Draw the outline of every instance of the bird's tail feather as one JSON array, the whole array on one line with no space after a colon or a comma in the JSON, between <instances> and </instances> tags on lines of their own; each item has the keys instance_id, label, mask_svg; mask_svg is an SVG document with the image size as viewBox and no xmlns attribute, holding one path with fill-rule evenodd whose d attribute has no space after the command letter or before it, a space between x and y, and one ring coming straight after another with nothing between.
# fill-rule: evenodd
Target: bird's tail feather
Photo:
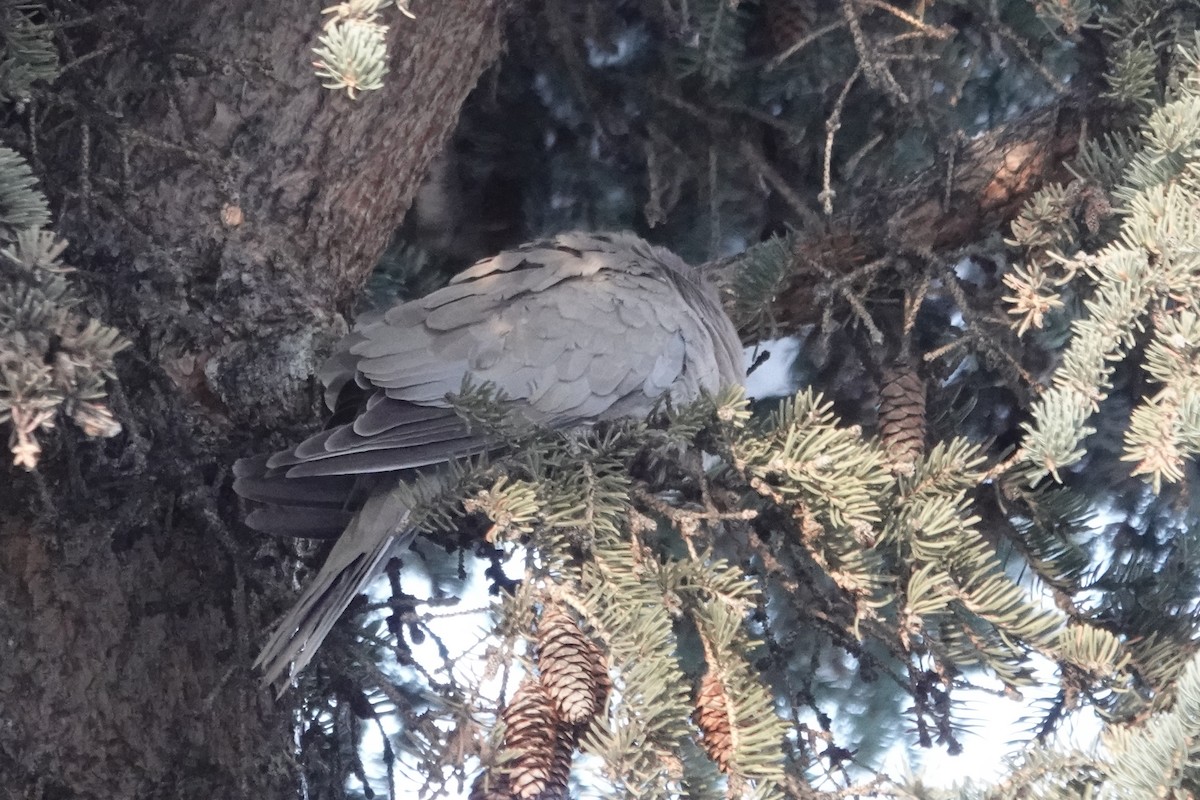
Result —
<instances>
[{"instance_id":1,"label":"bird's tail feather","mask_svg":"<svg viewBox=\"0 0 1200 800\"><path fill-rule=\"evenodd\" d=\"M400 552L410 544L416 532L407 526L409 510L391 491L378 491L367 499L335 544L324 565L274 631L255 663L262 672L264 684L274 685L281 692L292 674L304 668L341 615L351 602L381 570L392 553Z\"/></svg>"},{"instance_id":2,"label":"bird's tail feather","mask_svg":"<svg viewBox=\"0 0 1200 800\"><path fill-rule=\"evenodd\" d=\"M234 490L254 506L245 521L249 527L263 533L294 537L331 539L339 536L350 523L355 512L383 481L379 476L340 475L309 478L288 478L285 469L272 469L266 465L271 456L255 456L238 460L234 466Z\"/></svg>"}]
</instances>

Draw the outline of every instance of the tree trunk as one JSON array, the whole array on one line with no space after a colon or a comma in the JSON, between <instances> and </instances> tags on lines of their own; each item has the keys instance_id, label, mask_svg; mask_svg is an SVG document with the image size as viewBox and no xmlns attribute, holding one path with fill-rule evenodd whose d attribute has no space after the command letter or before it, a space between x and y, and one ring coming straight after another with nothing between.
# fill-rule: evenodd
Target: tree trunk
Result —
<instances>
[{"instance_id":1,"label":"tree trunk","mask_svg":"<svg viewBox=\"0 0 1200 800\"><path fill-rule=\"evenodd\" d=\"M415 22L388 8L390 62L385 89L353 100L321 88L310 67L322 5L306 0L183 0L172 2L62 4L59 43L67 53L65 75L28 106L28 117L6 121L6 141L23 144L46 186L93 314L120 327L134 343L120 359L120 384L111 399L125 432L110 441L93 442L65 424L50 439L36 475L0 466L0 778L5 796L40 798L294 797L301 768L293 762L291 709L261 691L250 665L267 628L292 595L275 545L246 533L227 483L232 458L270 447L264 432L311 422L313 369L323 344L338 333L339 317L400 221L427 166L448 137L463 99L499 50L504 15L516 0L415 1Z\"/></svg>"}]
</instances>

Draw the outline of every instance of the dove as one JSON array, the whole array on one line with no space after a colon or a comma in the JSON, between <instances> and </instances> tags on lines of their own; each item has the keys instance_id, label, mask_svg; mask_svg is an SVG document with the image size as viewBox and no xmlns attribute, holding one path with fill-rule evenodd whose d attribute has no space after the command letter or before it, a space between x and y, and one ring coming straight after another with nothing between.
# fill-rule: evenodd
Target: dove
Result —
<instances>
[{"instance_id":1,"label":"dove","mask_svg":"<svg viewBox=\"0 0 1200 800\"><path fill-rule=\"evenodd\" d=\"M265 683L280 687L306 666L344 610L393 557L405 551L419 531L408 524L410 512L394 487L417 473L489 450L497 445L457 415L450 398L466 385L491 386L530 425L567 430L625 417L646 417L664 398L680 405L746 380L742 346L716 292L701 273L674 254L627 232L610 234L574 232L527 244L478 262L429 295L395 305L380 316L359 322L335 349L319 373L332 416L324 430L281 452L238 460L234 468L234 490L252 505L246 525L272 535L335 539L326 561L276 628L255 663Z\"/></svg>"}]
</instances>

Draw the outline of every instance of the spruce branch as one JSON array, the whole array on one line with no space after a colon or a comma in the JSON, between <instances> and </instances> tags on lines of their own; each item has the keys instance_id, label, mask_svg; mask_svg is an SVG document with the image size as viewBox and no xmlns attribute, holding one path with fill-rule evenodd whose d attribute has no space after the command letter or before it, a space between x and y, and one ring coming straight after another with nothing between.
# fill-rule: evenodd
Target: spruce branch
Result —
<instances>
[{"instance_id":1,"label":"spruce branch","mask_svg":"<svg viewBox=\"0 0 1200 800\"><path fill-rule=\"evenodd\" d=\"M44 196L36 187L37 181L24 158L9 148L0 146L0 237L7 241L13 241L20 231L44 228L50 221L48 205Z\"/></svg>"},{"instance_id":2,"label":"spruce branch","mask_svg":"<svg viewBox=\"0 0 1200 800\"><path fill-rule=\"evenodd\" d=\"M10 245L0 250L0 274L8 279L0 290L0 423L10 423L9 446L16 464L30 471L37 466L41 451L38 434L53 428L58 411L64 411L88 437L110 438L122 430L105 403L107 380L115 376L114 357L130 343L115 329L78 312L79 301L65 277L72 270L59 260L67 245L49 232L31 228L14 232ZM16 180L11 193L35 195L27 167L15 170ZM38 194L37 201L26 207L45 209L45 201ZM0 195L4 195L4 174L0 168Z\"/></svg>"},{"instance_id":3,"label":"spruce branch","mask_svg":"<svg viewBox=\"0 0 1200 800\"><path fill-rule=\"evenodd\" d=\"M382 79L386 71L386 27L371 20L350 19L336 21L320 35L318 47L312 49L317 58L312 64L325 89L345 89L350 99L356 99L358 92L378 90L383 86Z\"/></svg>"},{"instance_id":4,"label":"spruce branch","mask_svg":"<svg viewBox=\"0 0 1200 800\"><path fill-rule=\"evenodd\" d=\"M1104 788L1104 797L1146 800L1167 796L1177 796L1175 791L1194 789L1199 777L1194 758L1195 740L1200 734L1200 657L1192 657L1176 681L1174 707L1151 717L1139 726L1109 726L1102 741L1110 759L1105 770L1108 781Z\"/></svg>"},{"instance_id":5,"label":"spruce branch","mask_svg":"<svg viewBox=\"0 0 1200 800\"><path fill-rule=\"evenodd\" d=\"M732 83L743 61L746 43L745 30L748 23L747 10L738 3L731 4L726 0L693 0L687 7L691 15L688 26L697 34L692 40L678 43L672 53L674 69L680 78L698 74L708 83L727 86Z\"/></svg>"},{"instance_id":6,"label":"spruce branch","mask_svg":"<svg viewBox=\"0 0 1200 800\"><path fill-rule=\"evenodd\" d=\"M0 99L20 102L29 101L35 83L39 81L52 81L59 75L60 65L58 52L53 40L54 25L37 19L48 17L44 3L25 0L11 0L0 6ZM5 183L0 177L0 184ZM42 222L29 224L46 224Z\"/></svg>"},{"instance_id":7,"label":"spruce branch","mask_svg":"<svg viewBox=\"0 0 1200 800\"><path fill-rule=\"evenodd\" d=\"M1184 478L1184 460L1200 455L1200 316L1191 310L1172 315L1164 315L1156 326L1152 342L1145 352L1145 371L1164 388L1134 409L1125 438L1123 461L1134 462L1133 475L1148 475L1155 493L1161 490L1163 481L1178 482Z\"/></svg>"},{"instance_id":8,"label":"spruce branch","mask_svg":"<svg viewBox=\"0 0 1200 800\"><path fill-rule=\"evenodd\" d=\"M773 699L759 676L754 673L744 656L752 648L743 631L743 615L722 604L700 604L692 610L703 643L708 669L701 682L694 718L701 730L703 746L722 772L729 776L731 786L743 787L744 796L763 798L782 798L784 771L782 742L786 733L785 722L775 713Z\"/></svg>"},{"instance_id":9,"label":"spruce branch","mask_svg":"<svg viewBox=\"0 0 1200 800\"><path fill-rule=\"evenodd\" d=\"M379 90L383 85L382 79L386 72L387 53L386 38L388 27L379 21L380 12L384 7L392 4L391 0L347 0L321 10L330 17L324 23L314 54L318 57L313 66L324 87L336 90L344 89L352 100L361 92ZM415 19L404 0L398 0L394 3L405 17Z\"/></svg>"},{"instance_id":10,"label":"spruce branch","mask_svg":"<svg viewBox=\"0 0 1200 800\"><path fill-rule=\"evenodd\" d=\"M1143 331L1149 310L1166 309L1181 301L1192 308L1200 302L1194 277L1196 242L1200 240L1200 226L1192 212L1200 195L1187 182L1200 132L1197 110L1200 88L1184 82L1177 97L1151 111L1142 128L1140 149L1128 158L1120 150L1114 158L1129 164L1121 184L1113 191L1125 214L1118 239L1092 257L1075 259L1082 268L1071 268L1063 278L1077 283L1076 276L1084 273L1096 286L1084 303L1086 315L1072 322L1072 339L1053 377L1053 388L1037 400L1022 448L1022 475L1032 482L1047 474L1061 480L1061 470L1078 462L1084 455L1083 441L1094 429L1088 422L1110 390L1115 364L1125 358ZM1126 441L1125 460L1136 462L1135 473L1148 475L1156 492L1165 481L1181 480L1183 459L1194 455L1191 406L1183 404L1188 390L1176 379L1154 398L1135 409ZM1052 303L1052 295L1037 299L1045 280L1029 272L1010 275L1015 311L1022 315L1022 328L1036 324L1039 311ZM1190 371L1174 358L1175 373L1166 370L1165 349L1153 349L1162 380L1172 374L1185 375ZM1050 246L1054 241L1034 239L1026 229L1013 229L1024 246ZM1100 173L1112 173L1101 158L1089 154L1087 168ZM1186 341L1183 328L1170 328L1170 336ZM1196 45L1185 53L1195 59Z\"/></svg>"},{"instance_id":11,"label":"spruce branch","mask_svg":"<svg viewBox=\"0 0 1200 800\"><path fill-rule=\"evenodd\" d=\"M740 256L730 270L735 277L732 294L734 301L732 316L740 330L755 331L762 339L772 338L778 329L771 315L771 310L780 293L786 286L795 268L795 238L790 232L783 236L775 236L748 249Z\"/></svg>"}]
</instances>

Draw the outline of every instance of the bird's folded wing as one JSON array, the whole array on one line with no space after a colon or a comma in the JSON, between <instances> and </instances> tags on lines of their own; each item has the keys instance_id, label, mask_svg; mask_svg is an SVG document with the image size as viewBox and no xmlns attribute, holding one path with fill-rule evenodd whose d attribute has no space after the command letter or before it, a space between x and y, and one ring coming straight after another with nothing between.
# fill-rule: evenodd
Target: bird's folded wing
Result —
<instances>
[{"instance_id":1,"label":"bird's folded wing","mask_svg":"<svg viewBox=\"0 0 1200 800\"><path fill-rule=\"evenodd\" d=\"M677 279L687 265L634 237L570 234L501 254L481 262L457 276L447 287L397 307L358 327L346 337L321 371L330 407L335 411L331 427L270 458L239 461L235 490L266 505L247 520L253 527L277 533L293 522L308 535L336 535L335 524L361 503L363 482L345 478L433 466L486 450L490 442L457 416L447 398L467 385L492 385L531 423L565 428L618 417L645 415L663 395L687 400L741 378L737 337L711 296L696 293L695 284Z\"/></svg>"},{"instance_id":2,"label":"bird's folded wing","mask_svg":"<svg viewBox=\"0 0 1200 800\"><path fill-rule=\"evenodd\" d=\"M390 398L421 406L446 407L445 395L459 392L465 380L474 385L491 384L533 423L565 426L645 412L666 393L689 398L699 395L699 389L715 390L723 376L711 357L713 342L699 311L682 300L668 271L621 246L599 237L576 236L504 253L463 272L448 286L421 299L393 308L380 321L358 328L356 341L348 343L359 375Z\"/></svg>"},{"instance_id":3,"label":"bird's folded wing","mask_svg":"<svg viewBox=\"0 0 1200 800\"><path fill-rule=\"evenodd\" d=\"M483 435L472 433L452 409L424 407L386 397L380 390L366 398L353 420L317 433L293 447L269 456L240 459L234 467L236 493L258 504L246 518L247 526L266 533L319 538L337 536L350 520L353 512L375 488L381 475L435 465L483 451L488 443Z\"/></svg>"},{"instance_id":4,"label":"bird's folded wing","mask_svg":"<svg viewBox=\"0 0 1200 800\"><path fill-rule=\"evenodd\" d=\"M562 428L626 416L644 416L663 395L685 402L744 378L736 332L709 290L691 278L679 259L630 235L569 234L500 254L461 273L447 287L360 324L340 345L321 372L333 418L330 427L292 448L266 458L243 459L235 467L237 493L262 504L246 521L260 530L314 536L340 536L323 567L268 644L259 660L269 681L285 677L290 661L302 668L346 606L397 546L406 545L413 535L398 493L390 490L391 473L447 462L494 445L458 417L448 397L469 385L492 385L528 422Z\"/></svg>"}]
</instances>

